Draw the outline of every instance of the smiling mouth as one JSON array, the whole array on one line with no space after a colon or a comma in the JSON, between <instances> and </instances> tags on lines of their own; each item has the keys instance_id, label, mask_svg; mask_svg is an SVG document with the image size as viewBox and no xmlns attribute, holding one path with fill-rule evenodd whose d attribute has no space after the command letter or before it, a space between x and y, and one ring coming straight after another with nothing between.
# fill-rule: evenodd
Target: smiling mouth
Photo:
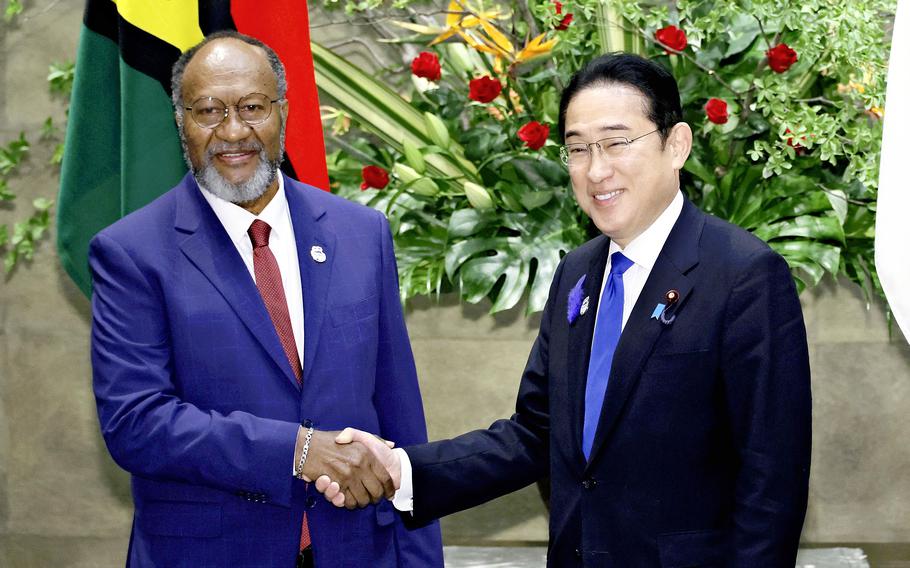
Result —
<instances>
[{"instance_id":1,"label":"smiling mouth","mask_svg":"<svg viewBox=\"0 0 910 568\"><path fill-rule=\"evenodd\" d=\"M243 162L258 154L254 151L248 151L244 152L233 152L217 153L216 156L221 160L229 164L233 164Z\"/></svg>"},{"instance_id":2,"label":"smiling mouth","mask_svg":"<svg viewBox=\"0 0 910 568\"><path fill-rule=\"evenodd\" d=\"M598 194L593 195L594 200L600 202L608 202L612 200L623 192L624 190L620 189L616 190L606 193Z\"/></svg>"}]
</instances>

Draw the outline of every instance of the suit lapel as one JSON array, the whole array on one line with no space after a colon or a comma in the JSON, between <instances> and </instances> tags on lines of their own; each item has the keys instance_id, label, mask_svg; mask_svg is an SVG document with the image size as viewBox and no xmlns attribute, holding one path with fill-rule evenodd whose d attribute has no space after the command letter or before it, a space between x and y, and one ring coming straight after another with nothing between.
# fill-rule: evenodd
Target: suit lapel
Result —
<instances>
[{"instance_id":1,"label":"suit lapel","mask_svg":"<svg viewBox=\"0 0 910 568\"><path fill-rule=\"evenodd\" d=\"M316 190L305 186L285 176L285 190L293 224L298 253L303 293L304 309L304 383L310 377L326 313L330 280L335 253L336 238L326 222L326 210L307 194ZM316 246L321 247L326 259L322 262L316 262L312 248Z\"/></svg>"},{"instance_id":2,"label":"suit lapel","mask_svg":"<svg viewBox=\"0 0 910 568\"><path fill-rule=\"evenodd\" d=\"M584 416L586 377L591 353L591 347L597 311L599 306L600 292L609 251L610 239L601 235L600 241L593 251L585 275L584 294L589 300L588 310L583 316L579 316L569 328L567 380L571 397L572 411L570 419L573 435L573 448L579 462L584 463L585 459L582 450L582 436ZM569 284L574 287L575 282Z\"/></svg>"},{"instance_id":3,"label":"suit lapel","mask_svg":"<svg viewBox=\"0 0 910 568\"><path fill-rule=\"evenodd\" d=\"M670 233L658 257L624 328L613 359L610 377L588 467L593 463L615 426L628 399L638 383L644 363L667 325L651 317L657 304L665 302L665 295L670 290L677 290L680 295L675 307L676 313L682 308L693 287L693 281L685 275L698 263L698 243L704 223L704 215L686 199L679 218ZM581 399L583 404L584 390L582 386Z\"/></svg>"},{"instance_id":4,"label":"suit lapel","mask_svg":"<svg viewBox=\"0 0 910 568\"><path fill-rule=\"evenodd\" d=\"M277 333L258 290L243 261L218 218L205 200L192 176L187 174L177 195L175 228L187 236L178 244L184 254L206 277L221 294L244 324L295 387L299 388Z\"/></svg>"}]
</instances>

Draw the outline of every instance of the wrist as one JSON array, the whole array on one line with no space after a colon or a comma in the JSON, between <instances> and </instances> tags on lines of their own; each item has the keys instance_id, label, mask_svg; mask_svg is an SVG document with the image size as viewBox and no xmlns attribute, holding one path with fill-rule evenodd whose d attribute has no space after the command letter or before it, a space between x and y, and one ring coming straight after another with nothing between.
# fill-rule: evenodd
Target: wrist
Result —
<instances>
[{"instance_id":1,"label":"wrist","mask_svg":"<svg viewBox=\"0 0 910 568\"><path fill-rule=\"evenodd\" d=\"M304 475L304 468L308 458L309 450L313 435L314 427L313 422L307 419L303 423L299 429L295 454L295 460L294 477L308 481L312 481Z\"/></svg>"}]
</instances>

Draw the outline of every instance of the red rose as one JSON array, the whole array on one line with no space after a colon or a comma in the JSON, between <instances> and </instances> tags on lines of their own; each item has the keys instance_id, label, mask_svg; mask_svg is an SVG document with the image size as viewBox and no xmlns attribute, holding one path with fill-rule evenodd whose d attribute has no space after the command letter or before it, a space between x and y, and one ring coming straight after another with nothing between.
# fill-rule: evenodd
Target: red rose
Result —
<instances>
[{"instance_id":1,"label":"red rose","mask_svg":"<svg viewBox=\"0 0 910 568\"><path fill-rule=\"evenodd\" d=\"M727 104L724 100L716 98L710 98L705 106L705 109L708 120L716 124L724 124L728 122L729 116L727 110Z\"/></svg>"},{"instance_id":2,"label":"red rose","mask_svg":"<svg viewBox=\"0 0 910 568\"><path fill-rule=\"evenodd\" d=\"M412 73L417 76L425 78L431 81L438 81L441 77L441 66L437 55L430 52L422 52L416 57L415 57L411 64Z\"/></svg>"},{"instance_id":3,"label":"red rose","mask_svg":"<svg viewBox=\"0 0 910 568\"><path fill-rule=\"evenodd\" d=\"M562 14L562 3L558 0L556 0L554 3L556 16Z\"/></svg>"},{"instance_id":4,"label":"red rose","mask_svg":"<svg viewBox=\"0 0 910 568\"><path fill-rule=\"evenodd\" d=\"M537 150L543 146L548 138L549 134L549 125L542 124L537 121L531 121L520 128L517 133L519 139L525 142L526 146L532 150Z\"/></svg>"},{"instance_id":5,"label":"red rose","mask_svg":"<svg viewBox=\"0 0 910 568\"><path fill-rule=\"evenodd\" d=\"M768 63L772 70L778 73L782 73L788 70L798 59L797 52L792 49L784 43L781 43L766 51L766 55L768 59Z\"/></svg>"},{"instance_id":6,"label":"red rose","mask_svg":"<svg viewBox=\"0 0 910 568\"><path fill-rule=\"evenodd\" d=\"M555 27L556 30L562 31L567 29L571 23L574 17L572 13L567 13L562 19Z\"/></svg>"},{"instance_id":7,"label":"red rose","mask_svg":"<svg viewBox=\"0 0 910 568\"><path fill-rule=\"evenodd\" d=\"M495 99L502 92L502 85L498 80L486 76L473 79L469 82L469 98L480 103L487 103Z\"/></svg>"},{"instance_id":8,"label":"red rose","mask_svg":"<svg viewBox=\"0 0 910 568\"><path fill-rule=\"evenodd\" d=\"M794 141L793 137L787 137L787 145L793 148L798 156L803 156L808 152L807 148L797 141ZM791 130L787 128L785 134L791 134ZM806 137L802 136L799 140L806 141Z\"/></svg>"},{"instance_id":9,"label":"red rose","mask_svg":"<svg viewBox=\"0 0 910 568\"><path fill-rule=\"evenodd\" d=\"M370 188L383 189L389 184L389 175L387 171L379 166L370 165L362 168L362 176L363 182L360 187L362 191Z\"/></svg>"},{"instance_id":10,"label":"red rose","mask_svg":"<svg viewBox=\"0 0 910 568\"><path fill-rule=\"evenodd\" d=\"M684 31L676 26L670 25L660 29L655 32L655 38L663 45L675 51L683 51L687 45L687 39Z\"/></svg>"}]
</instances>

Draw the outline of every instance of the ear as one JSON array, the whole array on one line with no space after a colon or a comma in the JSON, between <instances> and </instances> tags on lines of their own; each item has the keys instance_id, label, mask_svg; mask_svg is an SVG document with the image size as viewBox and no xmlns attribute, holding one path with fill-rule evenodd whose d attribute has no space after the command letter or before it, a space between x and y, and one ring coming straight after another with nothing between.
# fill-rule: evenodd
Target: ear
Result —
<instances>
[{"instance_id":1,"label":"ear","mask_svg":"<svg viewBox=\"0 0 910 568\"><path fill-rule=\"evenodd\" d=\"M693 139L693 134L689 125L683 121L674 125L669 134L667 141L668 150L671 154L673 167L676 170L681 170L684 166L687 159L691 151Z\"/></svg>"},{"instance_id":2,"label":"ear","mask_svg":"<svg viewBox=\"0 0 910 568\"><path fill-rule=\"evenodd\" d=\"M287 120L289 109L289 101L285 98L283 102L280 105L280 109L282 120L282 122L286 122Z\"/></svg>"}]
</instances>

